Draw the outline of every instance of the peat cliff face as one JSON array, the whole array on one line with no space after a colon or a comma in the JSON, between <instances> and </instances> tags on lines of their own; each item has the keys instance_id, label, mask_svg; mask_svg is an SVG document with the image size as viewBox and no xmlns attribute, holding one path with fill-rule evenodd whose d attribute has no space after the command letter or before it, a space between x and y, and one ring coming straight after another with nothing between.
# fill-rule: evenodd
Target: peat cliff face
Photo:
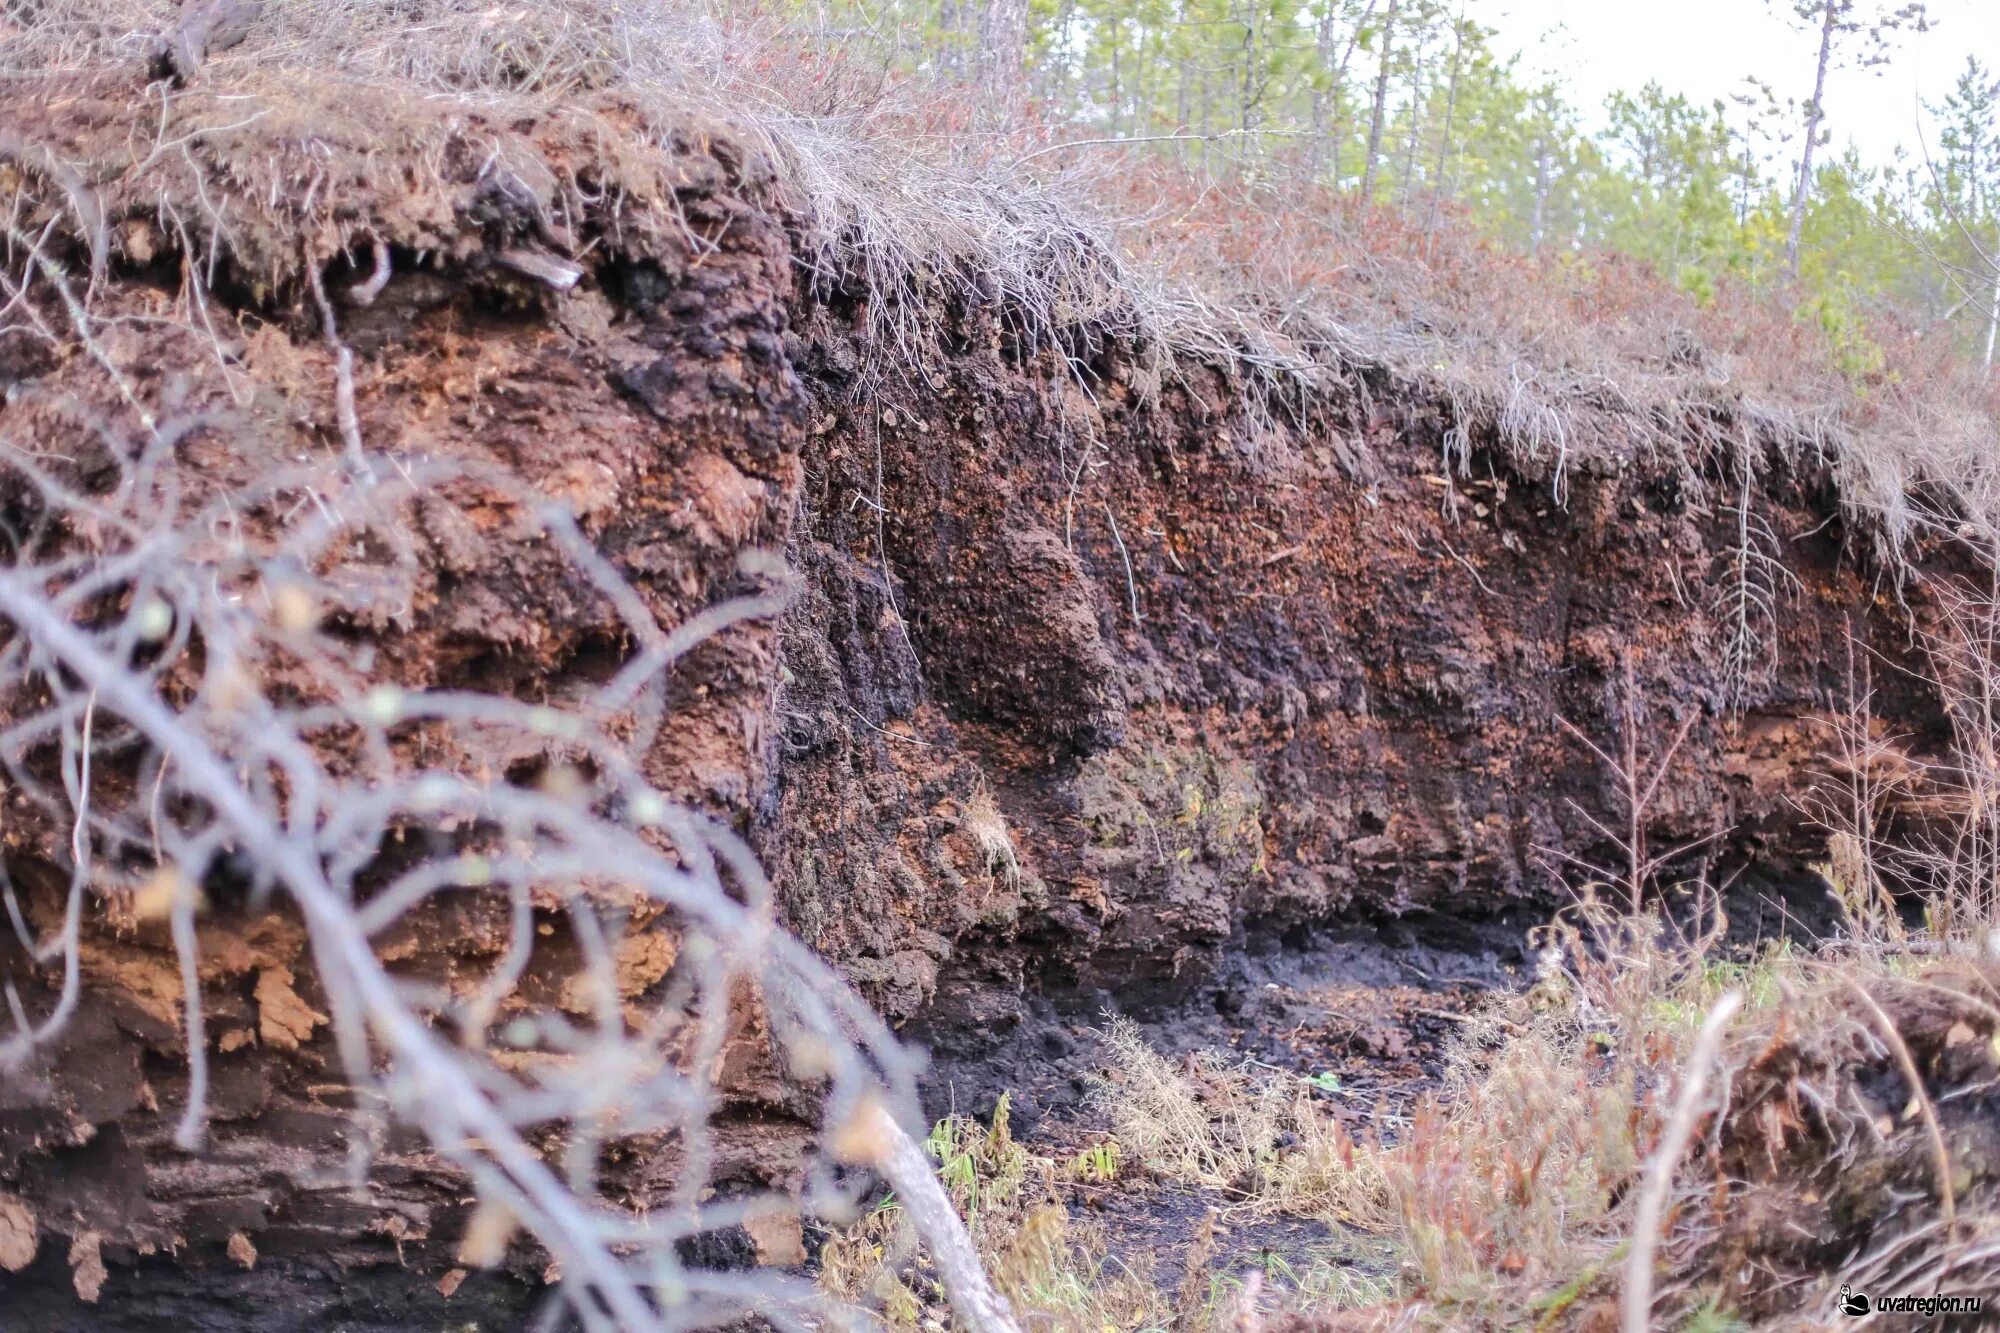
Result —
<instances>
[{"instance_id":1,"label":"peat cliff face","mask_svg":"<svg viewBox=\"0 0 2000 1333\"><path fill-rule=\"evenodd\" d=\"M99 346L163 414L235 406L252 430L190 433L175 458L193 492L239 483L275 457L336 439L333 363L295 268L306 237L357 357L357 420L372 448L493 465L573 509L588 540L668 626L739 593L792 587L783 620L738 624L675 665L662 715L631 720L649 778L751 833L793 925L892 1018L962 1050L1005 1032L1030 998L1171 997L1252 932L1280 935L1367 916L1479 917L1554 899L1548 849L1604 858L1625 811L1604 767L1558 720L1613 751L1634 682L1643 759L1689 728L1649 811L1658 845L1716 836L1708 856L1781 882L1816 848L1792 802L1819 761L1810 717L1845 701L1850 627L1892 659L1907 651L1903 615L1854 559L1828 476L1791 469L1773 440L1698 461L1516 457L1494 421L1458 415L1443 392L1358 363L1275 398L1225 366L1182 364L1163 377L1144 352L1073 329L1069 348L1025 349L1004 308L935 309L940 348L916 361L866 340L867 297L803 286L781 191L723 137L641 124L630 110L509 122L357 97L248 124L237 106L185 94L186 153L147 153L129 99L86 87L47 100L0 157L0 178L29 194L31 231L64 209L45 162L73 163L100 200ZM361 1195L341 1175L357 1134L299 927L215 892L202 978L216 1077L212 1148L192 1157L170 1143L186 1087L175 958L163 924L93 912L83 953L84 1001L60 1044L0 1091L0 1265L0 1298L36 1302L38 1327L249 1326L273 1272L341 1280L296 1315L392 1328L434 1307L470 1204L460 1179L414 1145L384 1142ZM559 700L610 675L635 650L575 572L508 522L520 500L469 483L428 496L413 517L413 556L374 568L374 609L343 626L386 681ZM0 338L0 432L48 450L93 450L91 359L18 331ZM758 1056L755 1030L739 1033L724 1078L740 1124L720 1177L784 1177L799 1107ZM506 913L462 903L411 921L385 944L413 974L448 982L493 966ZM66 833L10 792L5 854L31 926L52 931L61 911ZM1776 606L1735 668L1729 599L1746 566ZM635 1001L669 984L675 958L638 929L620 984ZM581 257L582 282L558 295L505 260L524 245ZM43 1013L60 980L6 933L0 968ZM641 1205L663 1188L636 1151L608 1167L619 1195ZM206 265L214 336L165 318ZM516 1004L563 1006L561 976L530 973ZM250 1268L232 1305L182 1274ZM1906 730L1924 727L1931 704L1891 693L1877 704ZM1721 396L1690 437L1751 433ZM370 303L357 299L378 244L394 273ZM92 236L59 229L76 272L89 267ZM523 751L503 776L528 781L551 757ZM517 1241L509 1270L532 1282L543 1263ZM208 191L240 210L170 209Z\"/></svg>"},{"instance_id":2,"label":"peat cliff face","mask_svg":"<svg viewBox=\"0 0 2000 1333\"><path fill-rule=\"evenodd\" d=\"M1555 852L1624 865L1606 830L1628 827L1624 789L1591 744L1622 760L1629 715L1645 782L1687 728L1648 807L1645 833L1654 849L1714 838L1680 870L1798 881L1819 843L1797 803L1825 767L1823 718L1848 706L1857 641L1895 662L1908 657L1907 612L1853 554L1828 474L1793 470L1755 440L1746 526L1737 458L1636 460L1616 467L1519 458L1424 387L1360 365L1275 423L1225 368L1197 367L1143 392L1114 347L1069 376L1019 360L993 325L962 330L960 353L872 388L830 311L794 305L792 345L814 401L791 556L810 582L784 633L779 815L765 835L800 930L873 986L884 1008L975 1041L1017 1019L1022 994L1172 996L1241 938L1357 918L1477 919L1551 901L1585 877ZM1932 706L1905 686L1877 704L1921 730ZM1739 429L1725 400L1688 432ZM1745 574L1776 611L1738 613ZM1449 466L1446 445L1462 431L1471 442Z\"/></svg>"}]
</instances>

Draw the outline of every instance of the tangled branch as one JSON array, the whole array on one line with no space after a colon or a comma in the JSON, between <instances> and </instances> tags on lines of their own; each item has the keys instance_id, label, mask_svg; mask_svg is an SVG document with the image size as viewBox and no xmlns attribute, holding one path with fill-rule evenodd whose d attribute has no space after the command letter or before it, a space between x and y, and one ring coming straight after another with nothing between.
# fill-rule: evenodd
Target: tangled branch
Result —
<instances>
[{"instance_id":1,"label":"tangled branch","mask_svg":"<svg viewBox=\"0 0 2000 1333\"><path fill-rule=\"evenodd\" d=\"M972 1327L1011 1329L935 1179L902 1126L914 1112L913 1062L842 979L783 929L758 861L729 828L665 795L638 767L669 709L668 674L698 646L785 607L790 577L774 558L746 557L741 574L759 590L717 603L669 631L561 508L501 469L419 456L361 455L350 358L336 345L341 449L302 461L266 444L254 419L222 408L144 409L55 266L33 251L8 284L27 336L91 353L138 416L136 431L56 387L18 388L0 436L0 718L0 765L51 832L43 848L69 870L59 905L1 883L10 926L54 993L51 1003L6 982L11 1025L0 1037L0 1071L42 1058L79 1008L91 919L109 901L166 921L178 960L189 1083L176 1140L192 1151L203 1142L208 1079L201 962L206 917L227 910L289 913L301 921L353 1102L356 1177L386 1121L411 1126L470 1183L487 1234L528 1230L561 1272L548 1318L602 1331L715 1326L756 1314L777 1328L807 1327L828 1312L807 1278L774 1270L722 1271L690 1261L694 1241L773 1212L843 1218L879 1171L899 1190ZM621 666L580 697L535 702L496 692L402 687L355 625L393 621L415 581L423 506L442 497L503 515L512 539L553 555L557 578L631 646ZM742 1047L762 1053L817 1136L801 1179L717 1191L716 1128L731 1093L727 1054ZM499 955L473 980L403 976L382 957L385 935L433 925L452 902L505 923ZM666 1157L671 1188L635 1214L606 1198L599 1163L620 1142ZM10 428L46 410L91 422L87 457ZM672 961L634 984L623 963L636 941ZM179 457L196 443L223 456L198 470Z\"/></svg>"}]
</instances>

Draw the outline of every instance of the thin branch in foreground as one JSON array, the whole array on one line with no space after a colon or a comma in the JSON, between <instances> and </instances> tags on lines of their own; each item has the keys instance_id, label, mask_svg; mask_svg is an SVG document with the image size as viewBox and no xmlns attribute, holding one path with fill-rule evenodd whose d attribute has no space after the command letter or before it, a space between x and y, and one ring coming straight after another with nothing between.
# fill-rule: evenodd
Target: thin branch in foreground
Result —
<instances>
[{"instance_id":1,"label":"thin branch in foreground","mask_svg":"<svg viewBox=\"0 0 2000 1333\"><path fill-rule=\"evenodd\" d=\"M1718 1000L1707 1015L1686 1066L1667 1127L1657 1148L1647 1161L1636 1210L1621 1307L1622 1333L1646 1333L1652 1325L1654 1265L1666 1199L1700 1112L1708 1078L1717 1056L1725 1027L1744 1002L1741 990L1730 990Z\"/></svg>"},{"instance_id":2,"label":"thin branch in foreground","mask_svg":"<svg viewBox=\"0 0 2000 1333\"><path fill-rule=\"evenodd\" d=\"M1873 996L1851 978L1841 977L1843 984L1863 1005L1897 1062L1899 1070L1911 1088L1911 1097L1925 1126L1931 1149L1940 1209L1947 1234L1956 1233L1957 1211L1950 1156L1935 1107L1907 1045L1894 1023Z\"/></svg>"}]
</instances>

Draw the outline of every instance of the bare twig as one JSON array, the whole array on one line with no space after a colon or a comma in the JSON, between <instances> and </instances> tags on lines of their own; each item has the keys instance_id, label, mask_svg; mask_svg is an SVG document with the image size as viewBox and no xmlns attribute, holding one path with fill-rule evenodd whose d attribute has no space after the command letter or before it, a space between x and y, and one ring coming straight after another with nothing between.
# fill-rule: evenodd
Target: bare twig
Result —
<instances>
[{"instance_id":1,"label":"bare twig","mask_svg":"<svg viewBox=\"0 0 2000 1333\"><path fill-rule=\"evenodd\" d=\"M495 261L504 267L540 282L557 291L567 291L575 287L585 273L581 266L544 251L514 247L495 253Z\"/></svg>"},{"instance_id":2,"label":"bare twig","mask_svg":"<svg viewBox=\"0 0 2000 1333\"><path fill-rule=\"evenodd\" d=\"M1742 992L1733 990L1726 992L1711 1009L1700 1030L1695 1047L1683 1069L1681 1085L1662 1139L1647 1162L1636 1208L1621 1305L1623 1333L1643 1333L1652 1328L1654 1265L1664 1205L1700 1112L1708 1077L1717 1055L1724 1030L1743 1002Z\"/></svg>"},{"instance_id":3,"label":"bare twig","mask_svg":"<svg viewBox=\"0 0 2000 1333\"><path fill-rule=\"evenodd\" d=\"M1935 1107L1907 1045L1894 1023L1873 996L1849 976L1841 975L1838 979L1860 1002L1869 1014L1879 1034L1888 1046L1911 1090L1911 1098L1924 1123L1932 1151L1935 1180L1943 1220L1948 1234L1956 1231L1957 1211L1950 1156Z\"/></svg>"},{"instance_id":4,"label":"bare twig","mask_svg":"<svg viewBox=\"0 0 2000 1333\"><path fill-rule=\"evenodd\" d=\"M951 1295L955 1314L972 1333L1019 1333L1009 1303L989 1282L974 1246L925 1152L882 1107L871 1102L858 1110L859 1123L849 1132L860 1141L862 1152L882 1172L920 1234L929 1242L932 1258Z\"/></svg>"},{"instance_id":5,"label":"bare twig","mask_svg":"<svg viewBox=\"0 0 2000 1333\"><path fill-rule=\"evenodd\" d=\"M1648 852L1646 823L1654 801L1674 761L1687 740L1699 715L1691 710L1663 750L1643 762L1640 751L1641 705L1635 671L1629 653L1625 660L1620 755L1614 757L1567 719L1557 715L1556 724L1593 754L1616 781L1625 809L1626 827L1616 834L1578 806L1581 816L1626 855L1623 877L1629 907L1636 911L1647 886L1662 868L1720 836L1720 830L1658 854ZM1580 866L1587 864L1569 853L1557 851L1557 859Z\"/></svg>"}]
</instances>

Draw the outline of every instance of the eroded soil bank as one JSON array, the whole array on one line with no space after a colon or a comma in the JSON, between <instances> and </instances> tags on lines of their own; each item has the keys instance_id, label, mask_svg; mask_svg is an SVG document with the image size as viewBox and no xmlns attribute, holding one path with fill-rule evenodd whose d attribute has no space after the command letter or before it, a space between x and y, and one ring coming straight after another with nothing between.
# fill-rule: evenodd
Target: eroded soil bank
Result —
<instances>
[{"instance_id":1,"label":"eroded soil bank","mask_svg":"<svg viewBox=\"0 0 2000 1333\"><path fill-rule=\"evenodd\" d=\"M1029 345L1003 301L939 300L920 354L876 340L865 278L812 276L794 263L800 237L766 165L702 125L654 126L618 104L516 121L352 91L322 105L304 91L252 126L229 100L184 93L185 153L152 153L125 91L82 83L55 97L12 94L0 178L74 272L101 254L99 342L147 400L192 416L257 384L247 416L270 455L336 439L333 361L305 291L300 254L319 267L355 353L359 427L378 448L494 463L575 509L585 533L666 625L746 590L793 588L783 619L739 626L681 661L643 761L650 779L747 831L773 872L790 924L940 1061L939 1097L1060 1102L1033 1067L1067 1078L1077 1027L1109 1005L1163 1015L1200 1011L1265 1048L1294 1016L1267 1012L1261 961L1366 938L1365 958L1326 978L1356 1030L1311 1058L1395 1069L1438 1033L1402 1008L1369 1011L1399 965L1435 989L1422 939L1457 941L1495 985L1510 936L1560 894L1554 851L1605 861L1625 814L1617 782L1563 722L1615 754L1627 721L1648 764L1688 727L1644 820L1656 846L1703 842L1687 865L1779 902L1803 893L1821 840L1795 803L1825 761L1814 721L1850 701L1851 634L1884 663L1909 659L1911 615L1842 513L1830 471L1711 386L1678 458L1621 448L1616 411L1578 412L1575 451L1523 453L1498 412L1366 361L1276 388L1233 364L1160 364L1080 322L1062 346ZM36 1328L401 1328L487 1317L535 1298L546 1264L518 1240L503 1274L450 1281L469 1199L417 1144L384 1144L366 1192L341 1177L353 1126L300 930L217 887L204 981L217 1074L213 1148L191 1157L169 1141L186 1086L173 951L158 925L93 923L84 955L86 999L62 1044L0 1093L0 1192L28 1211L32 1259L0 1292ZM394 683L554 699L608 676L633 651L590 595L499 522L493 497L467 492L428 504L418 563L351 632ZM92 450L90 364L14 333L0 339L0 430L54 452ZM730 1065L733 1130L724 1178L783 1179L801 1111L770 1069L747 1057ZM445 977L491 965L503 937L469 907L415 920L388 945L414 974ZM6 864L37 929L59 914L65 832L10 803ZM1935 703L1901 675L1880 672L1874 706L1914 746L1935 735ZM582 281L560 295L504 260L522 247L579 257ZM179 459L197 491L244 457L192 431ZM669 984L671 948L620 955L633 998ZM40 1006L56 981L7 935L0 966ZM640 1144L610 1167L616 1191L638 1204L659 1188ZM96 202L95 233L71 221L73 180L47 163L73 166ZM195 271L206 273L205 329L174 320ZM1741 617L1743 579L1762 580L1776 615ZM378 245L394 271L369 304L357 300ZM718 1241L717 1263L757 1259L746 1235ZM559 984L530 975L523 994L560 1007Z\"/></svg>"}]
</instances>

